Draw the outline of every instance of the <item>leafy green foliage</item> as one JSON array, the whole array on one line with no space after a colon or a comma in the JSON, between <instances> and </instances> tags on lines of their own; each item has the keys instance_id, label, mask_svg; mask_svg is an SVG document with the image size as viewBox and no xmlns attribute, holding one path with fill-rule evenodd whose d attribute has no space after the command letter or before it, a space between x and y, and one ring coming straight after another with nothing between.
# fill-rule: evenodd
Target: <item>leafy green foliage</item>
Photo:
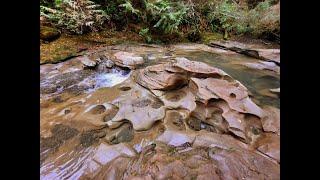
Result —
<instances>
[{"instance_id":1,"label":"leafy green foliage","mask_svg":"<svg viewBox=\"0 0 320 180\"><path fill-rule=\"evenodd\" d=\"M266 0L260 3L254 8L250 10L246 7L241 7L233 1L223 0L219 2L210 3L209 6L210 11L207 15L208 23L209 21L213 31L224 31L238 34L249 33L256 35L262 34L264 32L269 31L273 31L280 27L280 19L279 12L275 11L271 11L271 5L270 0Z\"/></svg>"},{"instance_id":2,"label":"leafy green foliage","mask_svg":"<svg viewBox=\"0 0 320 180\"><path fill-rule=\"evenodd\" d=\"M151 34L150 36L149 28L142 28L139 33L140 37L141 36L145 39L146 43L151 43L152 41Z\"/></svg>"},{"instance_id":3,"label":"leafy green foliage","mask_svg":"<svg viewBox=\"0 0 320 180\"><path fill-rule=\"evenodd\" d=\"M55 24L55 26L62 28L74 33L79 34L90 31L96 31L100 29L102 25L108 18L104 11L98 9L100 6L91 1L87 0L55 0L55 7L51 8L43 6L40 6L40 16L44 16Z\"/></svg>"},{"instance_id":4,"label":"leafy green foliage","mask_svg":"<svg viewBox=\"0 0 320 180\"><path fill-rule=\"evenodd\" d=\"M180 3L171 3L167 1L163 0L161 0L153 4L151 3L147 3L147 11L149 7L149 12L152 13L154 19L158 20L156 24L152 27L159 28L165 33L171 33L177 31L179 26L182 22L185 16L188 9L184 4Z\"/></svg>"},{"instance_id":5,"label":"leafy green foliage","mask_svg":"<svg viewBox=\"0 0 320 180\"><path fill-rule=\"evenodd\" d=\"M128 13L134 14L138 15L140 12L140 11L134 8L129 0L128 0L123 4L119 5L119 7L123 7L125 12Z\"/></svg>"},{"instance_id":6,"label":"leafy green foliage","mask_svg":"<svg viewBox=\"0 0 320 180\"><path fill-rule=\"evenodd\" d=\"M125 12L137 15L145 22L143 23L151 24L153 28L156 28L162 32L166 34L170 34L178 30L179 25L181 24L188 9L183 3L179 2L171 2L167 0L157 0L155 1L143 0L143 6L141 11L134 7L133 7L132 3L128 0L124 3L119 6L124 8Z\"/></svg>"},{"instance_id":7,"label":"leafy green foliage","mask_svg":"<svg viewBox=\"0 0 320 180\"><path fill-rule=\"evenodd\" d=\"M238 3L240 1L232 0L93 0L94 2L87 0L40 0L40 14L56 26L74 33L81 34L90 31L94 31L102 29L102 25L108 20L108 24L111 28L116 27L117 31L134 27L134 32L138 32L140 28L139 35L145 38L146 42L151 42L151 34L160 36L167 35L182 34L187 35L187 38L196 41L201 38L201 34L206 31L222 32L226 35L231 34L248 34L260 36L261 34L270 33L280 34L280 29L279 0L273 0L255 1L254 7ZM146 27L141 30L140 27Z\"/></svg>"},{"instance_id":8,"label":"leafy green foliage","mask_svg":"<svg viewBox=\"0 0 320 180\"><path fill-rule=\"evenodd\" d=\"M219 27L224 30L228 32L230 32L234 31L238 33L241 33L246 31L246 22L245 24L246 18L246 14L238 5L234 3L230 3L228 0L224 0L216 4L210 4L211 6L211 10L212 10L208 15L208 19L213 29L219 29Z\"/></svg>"},{"instance_id":9,"label":"leafy green foliage","mask_svg":"<svg viewBox=\"0 0 320 180\"><path fill-rule=\"evenodd\" d=\"M280 15L279 10L277 5L272 7L271 6L271 1L266 1L259 3L255 8L249 11L248 16L248 25L250 28L251 32L255 35L263 34L267 32L274 32L279 33L280 31Z\"/></svg>"}]
</instances>

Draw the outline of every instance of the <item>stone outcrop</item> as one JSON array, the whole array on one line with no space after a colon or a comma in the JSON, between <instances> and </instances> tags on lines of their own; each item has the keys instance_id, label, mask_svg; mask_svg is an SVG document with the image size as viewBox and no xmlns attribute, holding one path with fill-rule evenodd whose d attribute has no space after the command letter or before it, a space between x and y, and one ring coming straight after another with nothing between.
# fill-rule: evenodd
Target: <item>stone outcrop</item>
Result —
<instances>
[{"instance_id":1,"label":"stone outcrop","mask_svg":"<svg viewBox=\"0 0 320 180\"><path fill-rule=\"evenodd\" d=\"M81 63L89 67L98 67L98 71L105 73L102 69L119 67L133 69L130 78L113 87L96 97L92 98L96 94L84 95L78 101L62 102L51 112L59 111L58 117L49 117L55 120L67 121L71 124L77 124L77 131L81 132L80 142L84 148L90 147L95 143L100 143L85 160L85 170L81 171L84 177L95 179L111 178L116 179L194 179L279 179L280 159L280 122L279 109L268 107L261 108L253 102L246 87L222 70L200 62L191 61L181 57L169 59L159 64L138 68L143 62L143 58L134 54L120 51L102 65L100 61L82 61ZM85 78L79 78L78 82Z\"/></svg>"},{"instance_id":2,"label":"stone outcrop","mask_svg":"<svg viewBox=\"0 0 320 180\"><path fill-rule=\"evenodd\" d=\"M139 56L135 55L137 54L126 52L120 51L114 54L112 59L116 65L123 67L125 67L131 69L136 69L136 68L144 63L144 61L143 57Z\"/></svg>"}]
</instances>

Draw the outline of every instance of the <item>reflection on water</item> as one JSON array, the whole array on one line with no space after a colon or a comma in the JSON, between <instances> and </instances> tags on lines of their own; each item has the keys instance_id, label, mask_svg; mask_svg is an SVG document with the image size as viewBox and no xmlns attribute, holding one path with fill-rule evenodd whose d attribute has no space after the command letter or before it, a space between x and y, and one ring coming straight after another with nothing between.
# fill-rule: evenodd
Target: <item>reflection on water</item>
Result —
<instances>
[{"instance_id":1,"label":"reflection on water","mask_svg":"<svg viewBox=\"0 0 320 180\"><path fill-rule=\"evenodd\" d=\"M191 60L204 62L210 65L214 66L223 70L237 80L244 84L253 95L253 99L257 104L262 106L266 105L270 105L275 107L280 108L280 99L275 95L270 92L269 93L269 89L276 88L280 88L280 76L274 72L263 70L250 69L250 68L235 63L238 62L255 62L259 60L242 55L238 54L233 54L223 55L202 51L196 51L194 52L176 52L176 56L183 56Z\"/></svg>"}]
</instances>

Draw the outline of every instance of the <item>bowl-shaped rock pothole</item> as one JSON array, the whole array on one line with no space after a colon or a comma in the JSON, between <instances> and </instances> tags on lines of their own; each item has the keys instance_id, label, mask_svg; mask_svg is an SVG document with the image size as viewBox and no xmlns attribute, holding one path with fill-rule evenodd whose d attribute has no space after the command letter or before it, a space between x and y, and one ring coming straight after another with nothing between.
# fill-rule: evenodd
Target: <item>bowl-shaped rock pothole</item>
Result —
<instances>
[{"instance_id":1,"label":"bowl-shaped rock pothole","mask_svg":"<svg viewBox=\"0 0 320 180\"><path fill-rule=\"evenodd\" d=\"M119 109L118 107L112 104L108 104L109 106L105 113L106 114L103 119L104 122L108 122L109 121L118 113Z\"/></svg>"},{"instance_id":2,"label":"bowl-shaped rock pothole","mask_svg":"<svg viewBox=\"0 0 320 180\"><path fill-rule=\"evenodd\" d=\"M176 102L180 100L187 95L187 93L183 91L178 91L180 92L170 92L165 95L165 99L172 102Z\"/></svg>"},{"instance_id":3,"label":"bowl-shaped rock pothole","mask_svg":"<svg viewBox=\"0 0 320 180\"><path fill-rule=\"evenodd\" d=\"M108 131L106 136L104 139L107 143L112 144L117 144L123 142L129 142L133 139L134 135L134 131L131 123L125 122L119 127L115 129L112 129Z\"/></svg>"},{"instance_id":4,"label":"bowl-shaped rock pothole","mask_svg":"<svg viewBox=\"0 0 320 180\"><path fill-rule=\"evenodd\" d=\"M167 128L170 128L181 131L182 130L186 130L185 123L184 124L185 118L181 113L181 112L174 110L168 110L164 119L164 123Z\"/></svg>"},{"instance_id":5,"label":"bowl-shaped rock pothole","mask_svg":"<svg viewBox=\"0 0 320 180\"><path fill-rule=\"evenodd\" d=\"M123 91L127 91L131 90L131 87L127 86L123 86L119 87L119 90Z\"/></svg>"},{"instance_id":6,"label":"bowl-shaped rock pothole","mask_svg":"<svg viewBox=\"0 0 320 180\"><path fill-rule=\"evenodd\" d=\"M201 130L201 120L196 118L196 117L191 116L191 117L186 120L188 121L186 121L189 127L194 130L197 131Z\"/></svg>"},{"instance_id":7,"label":"bowl-shaped rock pothole","mask_svg":"<svg viewBox=\"0 0 320 180\"><path fill-rule=\"evenodd\" d=\"M98 105L94 107L89 111L89 113L94 114L101 114L105 112L106 110L105 106L103 105Z\"/></svg>"}]
</instances>

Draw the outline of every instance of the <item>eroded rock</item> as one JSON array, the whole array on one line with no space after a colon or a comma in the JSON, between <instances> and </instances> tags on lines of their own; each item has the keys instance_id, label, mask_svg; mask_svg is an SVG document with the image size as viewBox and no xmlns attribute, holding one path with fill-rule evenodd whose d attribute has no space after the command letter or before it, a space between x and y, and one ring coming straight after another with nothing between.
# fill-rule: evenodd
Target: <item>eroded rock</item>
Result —
<instances>
[{"instance_id":1,"label":"eroded rock","mask_svg":"<svg viewBox=\"0 0 320 180\"><path fill-rule=\"evenodd\" d=\"M164 104L165 107L171 109L175 109L179 108L186 109L190 111L192 111L196 108L195 97L189 88L185 87L184 88L176 90L168 91L157 91L159 92L151 91L154 93L159 97Z\"/></svg>"},{"instance_id":2,"label":"eroded rock","mask_svg":"<svg viewBox=\"0 0 320 180\"><path fill-rule=\"evenodd\" d=\"M164 131L164 133L159 136L156 140L167 144L170 145L177 146L181 145L185 143L192 143L194 140L196 136L196 134L192 133L186 133L186 131L179 131L168 129Z\"/></svg>"},{"instance_id":3,"label":"eroded rock","mask_svg":"<svg viewBox=\"0 0 320 180\"><path fill-rule=\"evenodd\" d=\"M280 134L280 110L276 108L269 106L265 107L264 108L265 115L261 120L264 131L278 133L276 134Z\"/></svg>"},{"instance_id":4,"label":"eroded rock","mask_svg":"<svg viewBox=\"0 0 320 180\"><path fill-rule=\"evenodd\" d=\"M173 67L177 67L182 69L188 72L189 73L191 73L191 76L198 77L220 77L227 76L227 74L223 71L219 69L208 65L202 62L192 61L182 57L177 57L176 59L176 63L173 64Z\"/></svg>"},{"instance_id":5,"label":"eroded rock","mask_svg":"<svg viewBox=\"0 0 320 180\"><path fill-rule=\"evenodd\" d=\"M119 127L115 129L108 131L106 137L104 138L107 143L112 144L117 144L123 142L128 142L132 140L134 135L133 129L131 124L129 123L124 123Z\"/></svg>"},{"instance_id":6,"label":"eroded rock","mask_svg":"<svg viewBox=\"0 0 320 180\"><path fill-rule=\"evenodd\" d=\"M222 115L223 111L224 110L219 107L214 105L211 105L207 106L201 103L197 103L197 107L191 114L191 118L193 118L193 117L200 120L205 123L210 125L215 128L214 129L213 131L217 133L226 133L228 130L228 124L224 119Z\"/></svg>"},{"instance_id":7,"label":"eroded rock","mask_svg":"<svg viewBox=\"0 0 320 180\"><path fill-rule=\"evenodd\" d=\"M149 89L158 90L170 90L177 89L187 84L188 83L187 78L184 73L182 73L172 72L172 68L171 68L170 64L158 64L160 65L149 66L142 70L138 71L137 81L139 84ZM170 71L166 70L170 68Z\"/></svg>"},{"instance_id":8,"label":"eroded rock","mask_svg":"<svg viewBox=\"0 0 320 180\"><path fill-rule=\"evenodd\" d=\"M185 121L187 115L186 113L188 112L183 112L175 110L168 110L167 112L166 110L166 115L164 119L164 124L166 128L166 129L170 129L180 131L186 130Z\"/></svg>"},{"instance_id":9,"label":"eroded rock","mask_svg":"<svg viewBox=\"0 0 320 180\"><path fill-rule=\"evenodd\" d=\"M80 58L80 59L85 68L92 68L96 66L97 64L97 62L90 59L89 58L88 56L83 56L81 57Z\"/></svg>"},{"instance_id":10,"label":"eroded rock","mask_svg":"<svg viewBox=\"0 0 320 180\"><path fill-rule=\"evenodd\" d=\"M104 165L116 158L122 156L127 156L132 157L136 155L136 154L133 149L122 143L115 145L109 145L102 143L101 143L95 152L94 156L93 157L94 160L102 165Z\"/></svg>"},{"instance_id":11,"label":"eroded rock","mask_svg":"<svg viewBox=\"0 0 320 180\"><path fill-rule=\"evenodd\" d=\"M213 99L219 99L219 97L207 87L207 84L202 80L198 78L191 78L189 84L189 86L192 92L196 95L197 101L199 101L207 105L210 100Z\"/></svg>"},{"instance_id":12,"label":"eroded rock","mask_svg":"<svg viewBox=\"0 0 320 180\"><path fill-rule=\"evenodd\" d=\"M277 135L272 133L266 133L263 138L264 139L261 139L257 148L259 151L274 159L278 162L280 163L280 136Z\"/></svg>"},{"instance_id":13,"label":"eroded rock","mask_svg":"<svg viewBox=\"0 0 320 180\"><path fill-rule=\"evenodd\" d=\"M136 55L136 54L128 52L118 51L120 52L115 53L114 55L114 59L112 59L116 65L123 67L125 67L131 69L136 69L136 68L144 63L143 57L139 56Z\"/></svg>"},{"instance_id":14,"label":"eroded rock","mask_svg":"<svg viewBox=\"0 0 320 180\"><path fill-rule=\"evenodd\" d=\"M201 84L206 84L206 86L201 86L205 88L206 89L202 91L203 94L207 94L207 96L203 95L199 97L208 97L211 92L215 96L217 96L222 99L226 101L230 107L231 108L239 112L253 114L262 117L262 110L249 98L248 91L241 83L236 81L232 82L227 81L227 80L211 78L201 79L197 79L193 78L191 79L195 81L193 82L198 82L199 85L202 80ZM208 102L210 98L206 98Z\"/></svg>"},{"instance_id":15,"label":"eroded rock","mask_svg":"<svg viewBox=\"0 0 320 180\"><path fill-rule=\"evenodd\" d=\"M119 107L119 110L116 115L112 120L112 122L120 122L126 120L130 121L132 124L134 129L138 131L139 130L147 130L157 121L163 119L165 115L165 111L164 107L160 107L157 105L159 101L154 95L144 88L136 84L132 89L124 92L127 92L112 103Z\"/></svg>"},{"instance_id":16,"label":"eroded rock","mask_svg":"<svg viewBox=\"0 0 320 180\"><path fill-rule=\"evenodd\" d=\"M76 107L67 105L55 110L63 120L70 120L78 126L82 131L79 137L83 148L95 148L98 142L104 141L94 152L92 156L86 156L87 176L92 179L103 179L107 178L124 179L151 179L155 178L164 179L238 179L279 179L279 138L277 134L279 130L279 118L276 110L266 108L262 110L250 99L247 88L221 70L202 63L191 61L185 58L178 58L171 62L151 66L132 72L133 76L114 88L117 93L114 98L107 98L101 101L101 98L90 98L91 94L83 96L84 109L82 104ZM134 68L134 61L139 58L132 58L129 62L125 67ZM123 60L125 56L137 57L131 54L122 53L117 57ZM137 153L130 147L132 144L137 145ZM117 66L123 62L118 59L118 63L114 61ZM111 94L103 94L104 97Z\"/></svg>"}]
</instances>

